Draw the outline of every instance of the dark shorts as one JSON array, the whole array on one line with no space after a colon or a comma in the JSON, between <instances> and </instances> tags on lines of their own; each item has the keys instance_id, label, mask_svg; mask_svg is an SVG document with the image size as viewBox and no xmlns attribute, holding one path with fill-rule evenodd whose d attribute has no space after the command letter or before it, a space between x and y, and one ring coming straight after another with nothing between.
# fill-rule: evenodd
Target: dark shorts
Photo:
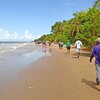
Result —
<instances>
[{"instance_id":1,"label":"dark shorts","mask_svg":"<svg viewBox=\"0 0 100 100\"><path fill-rule=\"evenodd\" d=\"M70 46L69 47L68 45L67 50L70 50Z\"/></svg>"}]
</instances>

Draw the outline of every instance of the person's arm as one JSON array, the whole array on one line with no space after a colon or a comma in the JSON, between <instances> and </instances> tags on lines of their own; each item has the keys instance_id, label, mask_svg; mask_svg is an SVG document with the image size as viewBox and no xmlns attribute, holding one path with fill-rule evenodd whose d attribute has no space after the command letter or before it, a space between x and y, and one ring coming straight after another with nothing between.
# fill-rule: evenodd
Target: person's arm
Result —
<instances>
[{"instance_id":1,"label":"person's arm","mask_svg":"<svg viewBox=\"0 0 100 100\"><path fill-rule=\"evenodd\" d=\"M89 59L90 63L91 63L94 56L91 55L90 57L90 61Z\"/></svg>"},{"instance_id":2,"label":"person's arm","mask_svg":"<svg viewBox=\"0 0 100 100\"><path fill-rule=\"evenodd\" d=\"M83 45L81 41L80 40L80 45L82 48L82 44Z\"/></svg>"},{"instance_id":3,"label":"person's arm","mask_svg":"<svg viewBox=\"0 0 100 100\"><path fill-rule=\"evenodd\" d=\"M77 42L75 42L75 49L77 46Z\"/></svg>"},{"instance_id":4,"label":"person's arm","mask_svg":"<svg viewBox=\"0 0 100 100\"><path fill-rule=\"evenodd\" d=\"M89 62L90 61L91 64L93 58L95 54L95 49L93 48L90 58Z\"/></svg>"}]
</instances>

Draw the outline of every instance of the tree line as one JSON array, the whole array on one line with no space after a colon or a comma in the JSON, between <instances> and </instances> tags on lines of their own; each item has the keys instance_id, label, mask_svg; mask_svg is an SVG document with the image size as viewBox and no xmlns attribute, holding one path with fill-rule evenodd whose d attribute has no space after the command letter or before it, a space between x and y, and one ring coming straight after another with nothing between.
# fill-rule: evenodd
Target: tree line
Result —
<instances>
[{"instance_id":1,"label":"tree line","mask_svg":"<svg viewBox=\"0 0 100 100\"><path fill-rule=\"evenodd\" d=\"M87 9L88 10L73 13L73 18L69 19L71 20L66 20L55 22L56 23L52 26L51 27L51 33L46 35L41 36L40 38L35 41L46 41L57 42L61 41L65 43L66 43L67 40L70 40L72 44L73 43L74 43L79 37L82 42L83 42L84 46L89 47L87 48L92 48L94 44L96 38L100 37L100 0L96 0L93 6L92 7Z\"/></svg>"}]
</instances>

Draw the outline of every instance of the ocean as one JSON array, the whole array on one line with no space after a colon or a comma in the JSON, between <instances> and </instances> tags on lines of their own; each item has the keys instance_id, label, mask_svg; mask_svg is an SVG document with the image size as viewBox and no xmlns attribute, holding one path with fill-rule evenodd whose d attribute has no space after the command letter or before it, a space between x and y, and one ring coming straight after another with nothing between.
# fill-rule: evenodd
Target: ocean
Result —
<instances>
[{"instance_id":1,"label":"ocean","mask_svg":"<svg viewBox=\"0 0 100 100\"><path fill-rule=\"evenodd\" d=\"M48 49L45 53L45 48L44 48L40 46L36 46L35 44L31 43L0 43L0 81L1 79L0 84L0 88L2 88L2 86L6 86L7 82L11 82L14 77L19 74L19 71L20 73L22 69L23 71L27 66L28 68L30 64L35 62L41 58L46 56L50 56L51 55L49 51L48 53Z\"/></svg>"},{"instance_id":2,"label":"ocean","mask_svg":"<svg viewBox=\"0 0 100 100\"><path fill-rule=\"evenodd\" d=\"M11 67L12 65L12 70L14 66L16 67L17 65L17 68L22 68L23 66L25 67L26 65L36 61L37 60L44 56L47 56L51 54L48 52L45 53L45 48L40 47L35 45L36 44L30 43L0 43L0 67L7 67L5 66Z\"/></svg>"}]
</instances>

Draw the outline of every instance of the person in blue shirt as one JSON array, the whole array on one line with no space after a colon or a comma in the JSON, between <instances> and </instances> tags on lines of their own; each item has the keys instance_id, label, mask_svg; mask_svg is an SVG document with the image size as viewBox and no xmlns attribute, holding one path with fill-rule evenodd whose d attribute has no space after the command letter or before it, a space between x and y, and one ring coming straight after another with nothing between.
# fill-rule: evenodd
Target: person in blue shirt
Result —
<instances>
[{"instance_id":1,"label":"person in blue shirt","mask_svg":"<svg viewBox=\"0 0 100 100\"><path fill-rule=\"evenodd\" d=\"M92 62L93 57L95 57L95 61L96 71L96 81L98 85L100 82L100 38L97 38L96 41L96 43L94 47L93 48L90 58L90 62Z\"/></svg>"}]
</instances>

